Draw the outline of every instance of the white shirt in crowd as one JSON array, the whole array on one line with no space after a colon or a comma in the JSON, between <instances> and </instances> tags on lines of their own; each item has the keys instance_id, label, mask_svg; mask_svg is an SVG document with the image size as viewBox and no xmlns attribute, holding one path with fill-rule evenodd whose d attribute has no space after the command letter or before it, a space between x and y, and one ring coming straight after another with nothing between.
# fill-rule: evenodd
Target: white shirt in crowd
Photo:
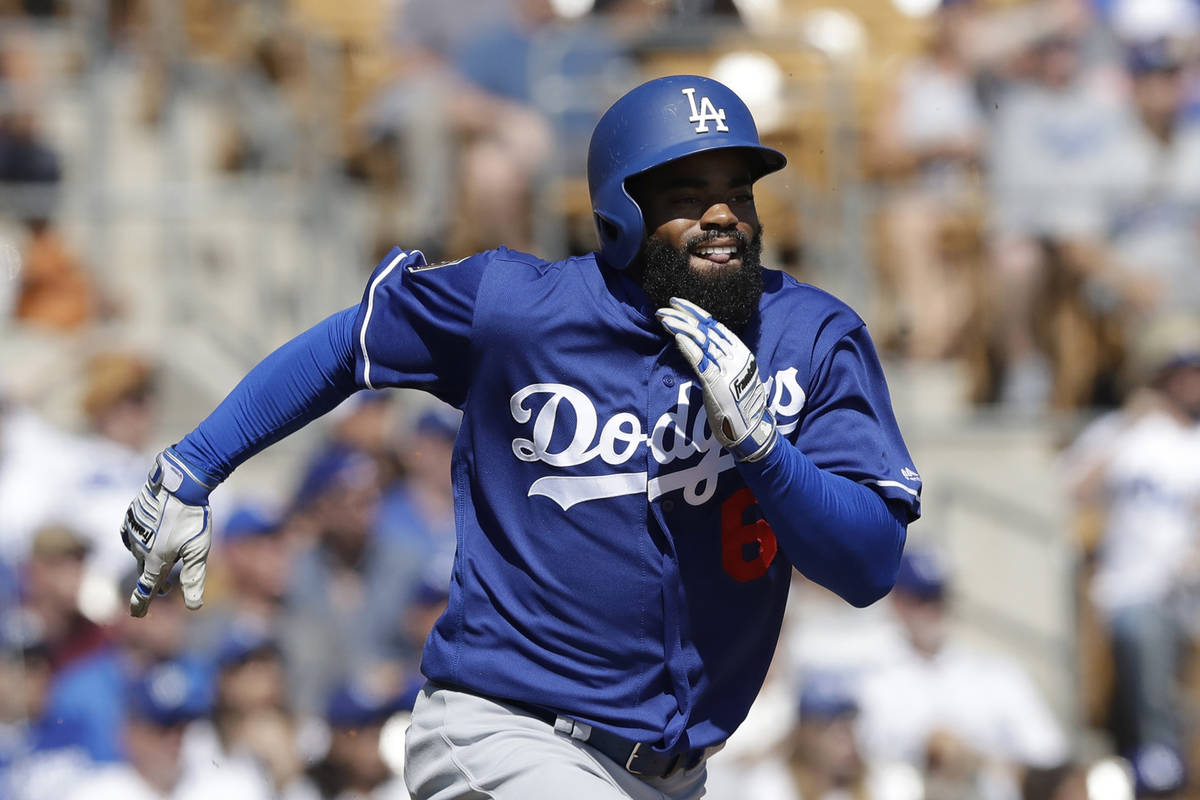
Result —
<instances>
[{"instance_id":1,"label":"white shirt in crowd","mask_svg":"<svg viewBox=\"0 0 1200 800\"><path fill-rule=\"evenodd\" d=\"M12 566L23 563L29 552L33 536L38 527L55 516L55 506L62 494L59 482L62 475L70 471L61 454L72 444L70 437L31 412L15 406L0 415L0 557Z\"/></svg>"},{"instance_id":2,"label":"white shirt in crowd","mask_svg":"<svg viewBox=\"0 0 1200 800\"><path fill-rule=\"evenodd\" d=\"M77 436L53 426L31 411L15 408L0 417L0 557L11 565L19 565L27 559L34 535L41 526L58 522L69 526L92 545L88 565L110 580L118 580L133 564L118 535L118 527L130 500L144 484L153 457L97 436Z\"/></svg>"},{"instance_id":3,"label":"white shirt in crowd","mask_svg":"<svg viewBox=\"0 0 1200 800\"><path fill-rule=\"evenodd\" d=\"M1123 268L1157 285L1161 293L1158 307L1165 310L1192 311L1200 307L1200 282L1195 279L1195 254L1200 246L1200 126L1194 123L1180 123L1170 143L1164 143L1151 134L1135 113L1130 112L1121 132L1114 140L1108 160L1108 174L1120 177L1107 186L1108 235Z\"/></svg>"},{"instance_id":4,"label":"white shirt in crowd","mask_svg":"<svg viewBox=\"0 0 1200 800\"><path fill-rule=\"evenodd\" d=\"M894 651L902 645L902 633L886 602L863 609L854 608L832 593L800 578L794 580L775 662L745 721L732 735L723 749L708 760L707 796L711 800L739 800L743 798L770 798L774 800L837 800L834 796L819 798L803 798L780 754L786 749L785 742L797 720L798 690L807 672L841 674L853 688L863 676L886 665ZM922 795L921 776L904 765L891 764L881 765L867 764L866 790L867 800L918 800Z\"/></svg>"},{"instance_id":5,"label":"white shirt in crowd","mask_svg":"<svg viewBox=\"0 0 1200 800\"><path fill-rule=\"evenodd\" d=\"M6 800L61 800L67 792L77 786L93 768L93 764L81 748L60 748L51 750L29 752L22 755L5 770L0 771L0 796Z\"/></svg>"},{"instance_id":6,"label":"white shirt in crowd","mask_svg":"<svg viewBox=\"0 0 1200 800\"><path fill-rule=\"evenodd\" d=\"M888 665L864 677L860 694L859 738L866 758L874 763L903 762L919 766L923 762L929 737L938 730L950 734L988 759L1039 767L1055 766L1069 757L1068 745L1061 728L1024 670L1009 658L948 643L932 658L924 657L907 644L894 654Z\"/></svg>"},{"instance_id":7,"label":"white shirt in crowd","mask_svg":"<svg viewBox=\"0 0 1200 800\"><path fill-rule=\"evenodd\" d=\"M68 794L63 800L210 800L214 798L246 800L273 800L262 781L248 780L244 773L231 773L216 769L187 771L171 792L163 794L147 783L133 767L127 764L114 764L98 768L81 779L76 789Z\"/></svg>"},{"instance_id":8,"label":"white shirt in crowd","mask_svg":"<svg viewBox=\"0 0 1200 800\"><path fill-rule=\"evenodd\" d=\"M1133 421L1122 411L1106 415L1087 428L1064 457L1064 470L1078 475L1098 463L1105 463L1104 492L1108 510L1090 596L1101 612L1112 613L1122 608L1164 602L1194 558L1200 510L1200 426L1184 425L1166 413L1154 410Z\"/></svg>"},{"instance_id":9,"label":"white shirt in crowd","mask_svg":"<svg viewBox=\"0 0 1200 800\"><path fill-rule=\"evenodd\" d=\"M807 797L802 794L790 769L782 758L770 758L755 764L743 772L737 786L723 786L721 794L707 793L709 800L740 800L744 798L759 800L861 800L922 800L924 796L923 780L919 771L907 764L895 763L868 768L861 794L844 789L833 789L817 797Z\"/></svg>"},{"instance_id":10,"label":"white shirt in crowd","mask_svg":"<svg viewBox=\"0 0 1200 800\"><path fill-rule=\"evenodd\" d=\"M1107 223L1103 199L1113 174L1109 162L1115 142L1122 136L1126 120L1122 106L1116 101L1112 87L1096 76L1087 75L1065 89L1054 90L1038 85L1016 85L1002 96L990 134L990 170L993 193L991 211L995 228L1004 235L1071 237L1104 235Z\"/></svg>"}]
</instances>

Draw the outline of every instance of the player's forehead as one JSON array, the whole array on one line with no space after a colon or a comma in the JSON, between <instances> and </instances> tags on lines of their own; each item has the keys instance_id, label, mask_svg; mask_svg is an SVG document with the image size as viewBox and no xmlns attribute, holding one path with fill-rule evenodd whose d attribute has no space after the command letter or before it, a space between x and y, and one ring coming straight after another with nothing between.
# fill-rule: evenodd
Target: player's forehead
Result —
<instances>
[{"instance_id":1,"label":"player's forehead","mask_svg":"<svg viewBox=\"0 0 1200 800\"><path fill-rule=\"evenodd\" d=\"M753 181L753 172L749 155L737 149L723 149L698 153L661 165L633 178L629 187L631 193L636 197L665 192L678 188L689 188L718 190L751 185Z\"/></svg>"}]
</instances>

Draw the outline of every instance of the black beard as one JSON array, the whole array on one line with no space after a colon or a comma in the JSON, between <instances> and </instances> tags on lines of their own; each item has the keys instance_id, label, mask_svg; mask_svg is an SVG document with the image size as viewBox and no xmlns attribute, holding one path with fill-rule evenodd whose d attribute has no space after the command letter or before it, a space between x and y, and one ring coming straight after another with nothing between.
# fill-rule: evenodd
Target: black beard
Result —
<instances>
[{"instance_id":1,"label":"black beard","mask_svg":"<svg viewBox=\"0 0 1200 800\"><path fill-rule=\"evenodd\" d=\"M681 297L699 306L739 335L756 312L763 289L761 258L761 227L749 241L738 231L714 231L690 240L679 250L653 237L647 239L641 255L642 287L654 308L667 307L671 297ZM736 238L741 248L741 263L736 269L716 271L711 275L698 272L690 267L690 250L705 240Z\"/></svg>"}]
</instances>

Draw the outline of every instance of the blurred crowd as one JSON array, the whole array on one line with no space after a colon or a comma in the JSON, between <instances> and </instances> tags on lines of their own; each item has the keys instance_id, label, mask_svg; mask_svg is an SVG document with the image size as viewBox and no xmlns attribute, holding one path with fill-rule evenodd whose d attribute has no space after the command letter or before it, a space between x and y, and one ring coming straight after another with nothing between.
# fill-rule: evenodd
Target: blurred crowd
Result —
<instances>
[{"instance_id":1,"label":"blurred crowd","mask_svg":"<svg viewBox=\"0 0 1200 800\"><path fill-rule=\"evenodd\" d=\"M954 575L945 555L915 531L893 595L868 611L850 610L798 576L778 661L748 722L711 765L710 797L792 800L1116 800L1127 797L1200 797L1200 740L1195 734L1200 673L1191 659L1200 628L1200 9L1197 0L594 0L401 0L370 2L188 0L165 25L163 3L0 0L0 359L0 431L0 798L400 798L404 716L418 687L421 644L445 603L455 537L449 467L458 412L402 395L360 393L331 415L270 497L216 493L216 537L204 610L187 613L176 591L156 600L145 620L124 614L134 563L117 538L118 523L157 449L182 436L162 415L173 374L169 343L113 346L140 311L63 215L64 197L88 180L88 169L56 139L47 112L70 75L125 61L137 79L136 125L161 129L173 94L219 86L210 170L224 179L278 173L318 180L326 159L363 207L371 248L422 247L432 261L502 244L554 256L592 248L591 218L581 180L587 137L607 103L639 79L667 70L715 71L751 100L767 141L786 150L793 166L758 192L775 265L814 281L829 250L797 194L840 208L851 181L858 190L875 298L864 315L891 363L960 365L971 401L1032 422L1056 409L1077 424L1059 459L1078 554L1077 699L1046 698L1016 658L959 640ZM56 25L103 41L50 74L25 30ZM825 147L859 142L851 167L828 168ZM850 98L835 121L827 78ZM180 76L219 64L210 84ZM17 340L40 343L32 352L6 347ZM341 91L323 93L332 68Z\"/></svg>"},{"instance_id":2,"label":"blurred crowd","mask_svg":"<svg viewBox=\"0 0 1200 800\"><path fill-rule=\"evenodd\" d=\"M975 397L1022 413L1116 405L1130 392L1131 345L1162 315L1195 315L1200 309L1194 259L1200 212L1197 57L1197 7L1193 2L1114 2L1029 4L997 13L969 0L941 3L927 50L904 68L882 110L874 141L873 165L891 185L880 214L883 280L890 288L887 328L904 352L921 359L959 353L973 365Z\"/></svg>"},{"instance_id":3,"label":"blurred crowd","mask_svg":"<svg viewBox=\"0 0 1200 800\"><path fill-rule=\"evenodd\" d=\"M417 670L423 641L446 602L455 535L448 463L459 420L454 408L429 406L404 416L386 394L360 394L335 411L318 448L298 472L290 499L221 496L205 609L187 612L177 590L160 597L146 619L129 618L123 606L137 576L114 531L132 488L143 481L160 398L157 373L144 359L111 353L89 364L85 401L92 430L82 434L58 429L24 408L5 408L0 417L0 525L5 534L0 567L0 795L6 798L185 797L277 798L407 797L395 774L402 760L402 719L422 681ZM385 724L400 719L388 738Z\"/></svg>"}]
</instances>

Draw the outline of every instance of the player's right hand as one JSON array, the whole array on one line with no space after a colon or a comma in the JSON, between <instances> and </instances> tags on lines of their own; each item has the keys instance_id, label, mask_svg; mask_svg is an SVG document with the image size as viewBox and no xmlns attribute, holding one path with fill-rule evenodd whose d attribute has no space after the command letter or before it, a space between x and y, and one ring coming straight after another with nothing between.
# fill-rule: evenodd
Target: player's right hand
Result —
<instances>
[{"instance_id":1,"label":"player's right hand","mask_svg":"<svg viewBox=\"0 0 1200 800\"><path fill-rule=\"evenodd\" d=\"M697 305L681 298L671 298L669 307L660 308L656 314L660 323L674 337L677 347L696 373L702 389L710 429L721 444L739 461L758 461L770 452L778 440L776 424L768 405L765 387L761 379L753 353L733 332Z\"/></svg>"},{"instance_id":2,"label":"player's right hand","mask_svg":"<svg viewBox=\"0 0 1200 800\"><path fill-rule=\"evenodd\" d=\"M135 617L144 617L154 596L163 591L165 582L176 562L181 560L180 582L187 608L196 609L202 605L207 557L211 546L212 524L208 500L212 487L205 485L172 447L157 456L145 485L129 506L121 530L122 541L136 558L140 574L130 598L130 614Z\"/></svg>"}]
</instances>

